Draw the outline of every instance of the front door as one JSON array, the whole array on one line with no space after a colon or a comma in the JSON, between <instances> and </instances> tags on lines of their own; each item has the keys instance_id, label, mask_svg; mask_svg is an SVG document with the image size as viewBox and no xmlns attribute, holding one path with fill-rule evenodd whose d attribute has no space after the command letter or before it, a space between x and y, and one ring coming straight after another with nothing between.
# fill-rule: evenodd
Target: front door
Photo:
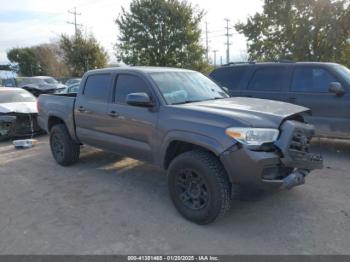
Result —
<instances>
[{"instance_id":1,"label":"front door","mask_svg":"<svg viewBox=\"0 0 350 262\"><path fill-rule=\"evenodd\" d=\"M350 137L350 116L349 93L347 93L343 96L337 96L336 94L329 92L329 87L332 82L339 82L339 79L328 69L324 67L309 65L295 67L292 81L288 95L289 102L310 108L313 114L305 119L315 126L317 134L327 136L346 137Z\"/></svg>"},{"instance_id":2,"label":"front door","mask_svg":"<svg viewBox=\"0 0 350 262\"><path fill-rule=\"evenodd\" d=\"M152 148L154 143L154 135L156 127L158 114L153 108L140 107L136 106L131 106L126 103L127 95L133 93L146 93L154 99L154 96L151 91L151 87L145 79L137 75L125 73L118 75L115 88L113 101L108 108L109 120L108 134L111 136L111 146L116 149L119 153L141 160L152 162L154 161Z\"/></svg>"}]
</instances>

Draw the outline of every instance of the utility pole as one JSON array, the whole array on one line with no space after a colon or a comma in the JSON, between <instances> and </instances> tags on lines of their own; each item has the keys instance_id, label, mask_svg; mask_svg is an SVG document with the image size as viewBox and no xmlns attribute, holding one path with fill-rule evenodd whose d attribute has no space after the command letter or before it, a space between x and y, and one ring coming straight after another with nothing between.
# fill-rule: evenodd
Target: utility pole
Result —
<instances>
[{"instance_id":1,"label":"utility pole","mask_svg":"<svg viewBox=\"0 0 350 262\"><path fill-rule=\"evenodd\" d=\"M77 21L77 16L80 16L81 14L82 13L77 13L76 7L74 7L74 11L72 11L68 10L68 13L73 14L74 18L74 22L69 22L69 21L66 23L71 24L75 26L75 38L77 38L78 32L78 26L82 26L82 24L78 24Z\"/></svg>"},{"instance_id":2,"label":"utility pole","mask_svg":"<svg viewBox=\"0 0 350 262\"><path fill-rule=\"evenodd\" d=\"M226 24L225 30L226 28L226 33L225 35L227 39L226 43L224 44L227 46L226 55L226 63L228 64L230 61L230 47L231 43L230 42L230 36L231 38L232 34L230 34L230 29L229 24L230 20L226 18L225 20L227 25Z\"/></svg>"},{"instance_id":3,"label":"utility pole","mask_svg":"<svg viewBox=\"0 0 350 262\"><path fill-rule=\"evenodd\" d=\"M223 58L224 57L220 56L220 65L223 65Z\"/></svg>"},{"instance_id":4,"label":"utility pole","mask_svg":"<svg viewBox=\"0 0 350 262\"><path fill-rule=\"evenodd\" d=\"M214 54L214 67L218 66L217 65L217 54L218 50L213 50Z\"/></svg>"},{"instance_id":5,"label":"utility pole","mask_svg":"<svg viewBox=\"0 0 350 262\"><path fill-rule=\"evenodd\" d=\"M206 27L205 28L206 32L205 30L206 34L205 32L206 36L206 58L208 63L209 61L209 43L208 32L209 34L208 29L208 23L206 20L205 25Z\"/></svg>"}]
</instances>

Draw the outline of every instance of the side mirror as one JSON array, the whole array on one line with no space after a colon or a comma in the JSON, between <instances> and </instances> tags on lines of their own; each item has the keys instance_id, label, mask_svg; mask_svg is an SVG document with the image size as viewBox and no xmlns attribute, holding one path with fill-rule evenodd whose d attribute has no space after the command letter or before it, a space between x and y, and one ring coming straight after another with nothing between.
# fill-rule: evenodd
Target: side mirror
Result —
<instances>
[{"instance_id":1,"label":"side mirror","mask_svg":"<svg viewBox=\"0 0 350 262\"><path fill-rule=\"evenodd\" d=\"M132 93L128 95L127 94L126 102L127 104L132 106L147 107L153 107L154 105L149 95L145 93Z\"/></svg>"},{"instance_id":2,"label":"side mirror","mask_svg":"<svg viewBox=\"0 0 350 262\"><path fill-rule=\"evenodd\" d=\"M336 94L338 96L343 96L346 92L344 88L341 84L342 83L337 82L333 82L330 84L329 91L330 92Z\"/></svg>"}]
</instances>

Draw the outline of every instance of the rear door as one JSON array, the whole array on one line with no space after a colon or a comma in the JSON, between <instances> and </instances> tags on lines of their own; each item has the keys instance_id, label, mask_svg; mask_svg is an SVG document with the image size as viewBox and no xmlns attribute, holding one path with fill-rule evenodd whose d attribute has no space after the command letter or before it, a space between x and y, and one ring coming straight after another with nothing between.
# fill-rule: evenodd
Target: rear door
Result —
<instances>
[{"instance_id":1,"label":"rear door","mask_svg":"<svg viewBox=\"0 0 350 262\"><path fill-rule=\"evenodd\" d=\"M102 148L105 148L109 145L104 136L109 127L110 119L107 114L108 104L111 97L113 77L111 73L101 73L88 76L83 87L76 99L75 110L74 110L76 125L76 132L78 137L83 143Z\"/></svg>"},{"instance_id":2,"label":"rear door","mask_svg":"<svg viewBox=\"0 0 350 262\"><path fill-rule=\"evenodd\" d=\"M246 85L245 89L242 89L241 94L242 96L249 97L267 99L281 101L285 101L288 84L290 80L291 71L289 66L285 65L271 65L267 66L256 66L255 70L250 80Z\"/></svg>"},{"instance_id":3,"label":"rear door","mask_svg":"<svg viewBox=\"0 0 350 262\"><path fill-rule=\"evenodd\" d=\"M210 78L214 80L216 83L222 87L226 87L229 91L230 96L234 97L240 95L240 91L245 78L247 77L247 74L249 70L249 66L226 66L228 67L224 67L217 69L210 74Z\"/></svg>"},{"instance_id":4,"label":"rear door","mask_svg":"<svg viewBox=\"0 0 350 262\"><path fill-rule=\"evenodd\" d=\"M343 96L337 96L329 91L330 84L333 82L342 82L333 71L326 67L317 65L296 65L294 70L290 88L288 95L289 102L304 106L310 108L313 114L305 119L315 125L317 134L329 136L346 137L350 137L349 93L347 93Z\"/></svg>"},{"instance_id":5,"label":"rear door","mask_svg":"<svg viewBox=\"0 0 350 262\"><path fill-rule=\"evenodd\" d=\"M109 123L107 131L109 136L111 149L117 150L119 153L141 160L153 162L152 144L154 135L156 128L158 114L154 108L141 107L137 106L131 106L126 103L127 96L132 93L146 93L151 97L153 101L156 101L156 97L152 91L152 87L148 80L137 74L129 73L120 73L117 77L113 98L113 102L109 106L108 110L109 118Z\"/></svg>"}]
</instances>

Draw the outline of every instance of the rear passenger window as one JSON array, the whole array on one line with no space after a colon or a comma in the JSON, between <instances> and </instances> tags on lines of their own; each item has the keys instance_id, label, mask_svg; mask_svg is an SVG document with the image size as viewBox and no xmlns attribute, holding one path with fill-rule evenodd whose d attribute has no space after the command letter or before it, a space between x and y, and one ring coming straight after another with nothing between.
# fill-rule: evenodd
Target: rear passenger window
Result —
<instances>
[{"instance_id":1,"label":"rear passenger window","mask_svg":"<svg viewBox=\"0 0 350 262\"><path fill-rule=\"evenodd\" d=\"M213 80L221 86L226 87L231 90L235 90L239 89L239 86L244 74L245 73L247 68L245 67L233 67L229 68L230 67L226 68L219 69L213 72L210 76Z\"/></svg>"},{"instance_id":2,"label":"rear passenger window","mask_svg":"<svg viewBox=\"0 0 350 262\"><path fill-rule=\"evenodd\" d=\"M108 101L109 93L111 82L111 75L109 74L97 74L95 75L90 75L87 79L84 89L84 93L83 93L85 97L101 101Z\"/></svg>"},{"instance_id":3,"label":"rear passenger window","mask_svg":"<svg viewBox=\"0 0 350 262\"><path fill-rule=\"evenodd\" d=\"M323 68L307 67L302 68L296 68L293 75L293 80L291 88L291 91L298 92L316 92L320 93L324 92L328 92L329 87L331 82L337 82L337 79L327 71Z\"/></svg>"},{"instance_id":4,"label":"rear passenger window","mask_svg":"<svg viewBox=\"0 0 350 262\"><path fill-rule=\"evenodd\" d=\"M267 67L265 68L257 69L252 80L251 81L249 86L248 87L249 90L264 91L278 91L282 90L283 85L286 83L288 75L287 73L287 69L283 67Z\"/></svg>"},{"instance_id":5,"label":"rear passenger window","mask_svg":"<svg viewBox=\"0 0 350 262\"><path fill-rule=\"evenodd\" d=\"M115 102L125 104L127 96L132 93L147 93L149 96L150 94L149 90L145 82L140 78L136 76L130 75L119 75L117 80L117 84L115 92Z\"/></svg>"}]
</instances>

